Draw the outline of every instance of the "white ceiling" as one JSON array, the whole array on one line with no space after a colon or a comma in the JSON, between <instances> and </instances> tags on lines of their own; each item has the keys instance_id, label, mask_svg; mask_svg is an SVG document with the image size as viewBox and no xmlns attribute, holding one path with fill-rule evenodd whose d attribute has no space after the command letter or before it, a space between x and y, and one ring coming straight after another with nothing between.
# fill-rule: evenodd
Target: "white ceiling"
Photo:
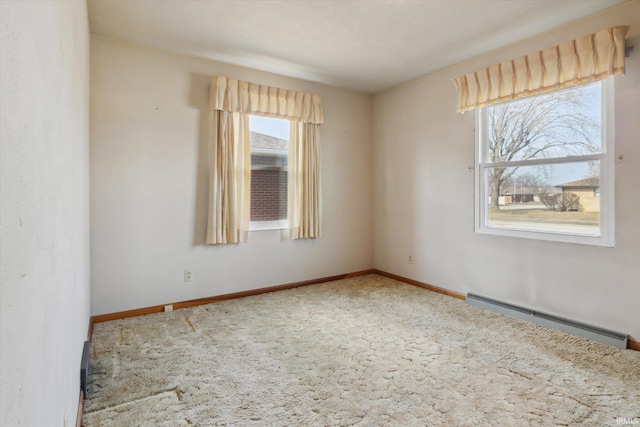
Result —
<instances>
[{"instance_id":1,"label":"white ceiling","mask_svg":"<svg viewBox=\"0 0 640 427\"><path fill-rule=\"evenodd\" d=\"M277 0L89 0L89 19L92 33L290 76L372 93L390 87L571 22L624 2L620 0L362 0Z\"/></svg>"}]
</instances>

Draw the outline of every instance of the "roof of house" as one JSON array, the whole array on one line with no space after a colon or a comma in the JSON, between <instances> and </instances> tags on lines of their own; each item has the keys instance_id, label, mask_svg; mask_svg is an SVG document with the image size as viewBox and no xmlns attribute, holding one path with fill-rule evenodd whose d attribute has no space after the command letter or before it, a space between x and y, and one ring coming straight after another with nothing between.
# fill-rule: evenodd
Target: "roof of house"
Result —
<instances>
[{"instance_id":1,"label":"roof of house","mask_svg":"<svg viewBox=\"0 0 640 427\"><path fill-rule=\"evenodd\" d=\"M516 188L515 190L515 194L518 195L524 195L535 194L533 195L540 193L540 190L535 188L525 187L523 188ZM514 191L513 187L506 187L502 193L504 195L513 195Z\"/></svg>"},{"instance_id":2,"label":"roof of house","mask_svg":"<svg viewBox=\"0 0 640 427\"><path fill-rule=\"evenodd\" d=\"M557 185L556 187L561 188L598 188L600 185L599 181L599 177L590 177L583 179L569 182Z\"/></svg>"},{"instance_id":3,"label":"roof of house","mask_svg":"<svg viewBox=\"0 0 640 427\"><path fill-rule=\"evenodd\" d=\"M289 141L287 140L264 134L252 131L250 133L250 144L251 148L267 149L274 150L288 150L289 146Z\"/></svg>"}]
</instances>

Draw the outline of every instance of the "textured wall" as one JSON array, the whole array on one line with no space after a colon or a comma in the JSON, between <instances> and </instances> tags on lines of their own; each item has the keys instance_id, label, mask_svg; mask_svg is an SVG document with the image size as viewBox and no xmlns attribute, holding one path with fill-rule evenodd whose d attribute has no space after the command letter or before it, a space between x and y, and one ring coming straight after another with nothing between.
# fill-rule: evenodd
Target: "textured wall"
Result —
<instances>
[{"instance_id":1,"label":"textured wall","mask_svg":"<svg viewBox=\"0 0 640 427\"><path fill-rule=\"evenodd\" d=\"M637 315L640 298L640 192L637 188L640 180L640 55L637 51L640 32L640 2L636 1L581 21L377 94L374 98L374 262L376 268L464 293L472 292L630 334L640 340L640 322ZM616 209L616 246L611 248L474 234L474 173L467 168L474 165L475 147L475 113L455 114L457 96L453 81L458 76L568 40L606 28L613 25L632 25L628 37L637 48L627 60L627 76L615 76L615 155L624 158L615 169ZM407 262L408 255L413 255L413 265Z\"/></svg>"},{"instance_id":2,"label":"textured wall","mask_svg":"<svg viewBox=\"0 0 640 427\"><path fill-rule=\"evenodd\" d=\"M91 157L92 313L100 314L299 281L372 268L372 203L371 96L207 60L114 41L92 35ZM321 129L321 150L324 200L323 237L315 240L283 241L279 230L250 232L248 244L215 246L204 245L207 220L208 168L207 159L208 95L211 75L222 75L321 95L326 120ZM183 283L184 269L192 270L193 282Z\"/></svg>"},{"instance_id":3,"label":"textured wall","mask_svg":"<svg viewBox=\"0 0 640 427\"><path fill-rule=\"evenodd\" d=\"M0 1L0 79L3 85L0 94L1 186L0 211L1 223L0 332L1 336L0 387L1 393L0 426L75 426L79 392L79 370L83 342L86 338L89 318L89 39L86 3L79 1Z\"/></svg>"}]
</instances>

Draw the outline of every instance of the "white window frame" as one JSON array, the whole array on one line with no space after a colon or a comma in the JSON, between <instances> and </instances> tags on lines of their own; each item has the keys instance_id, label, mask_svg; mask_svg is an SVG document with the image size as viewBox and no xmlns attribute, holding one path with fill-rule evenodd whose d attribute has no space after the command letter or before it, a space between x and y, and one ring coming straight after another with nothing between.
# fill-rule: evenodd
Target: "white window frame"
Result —
<instances>
[{"instance_id":1,"label":"white window frame","mask_svg":"<svg viewBox=\"0 0 640 427\"><path fill-rule=\"evenodd\" d=\"M277 230L288 229L288 220L275 220L273 221L254 221L250 222L249 227L249 231L256 231Z\"/></svg>"},{"instance_id":2,"label":"white window frame","mask_svg":"<svg viewBox=\"0 0 640 427\"><path fill-rule=\"evenodd\" d=\"M487 118L486 107L476 109L476 169L475 181L476 185L475 194L475 232L483 234L514 237L610 247L614 247L614 109L614 97L613 76L601 81L601 107L602 111L601 134L602 147L600 153L589 155L571 156L560 158L538 159L503 162L492 162L484 161L486 148L487 134ZM591 160L600 160L600 236L594 236L562 232L557 232L504 228L488 225L488 197L489 187L484 170L493 167L534 166L590 161Z\"/></svg>"}]
</instances>

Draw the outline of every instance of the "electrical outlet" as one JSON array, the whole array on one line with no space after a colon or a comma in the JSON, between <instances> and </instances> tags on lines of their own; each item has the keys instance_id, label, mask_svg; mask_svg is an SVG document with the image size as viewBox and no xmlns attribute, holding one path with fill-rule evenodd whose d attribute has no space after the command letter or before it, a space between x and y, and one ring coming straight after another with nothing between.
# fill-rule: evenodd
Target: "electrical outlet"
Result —
<instances>
[{"instance_id":1,"label":"electrical outlet","mask_svg":"<svg viewBox=\"0 0 640 427\"><path fill-rule=\"evenodd\" d=\"M167 312L173 311L173 304L169 304L164 306L164 311Z\"/></svg>"},{"instance_id":2,"label":"electrical outlet","mask_svg":"<svg viewBox=\"0 0 640 427\"><path fill-rule=\"evenodd\" d=\"M192 278L192 274L190 270L184 270L184 282L191 282Z\"/></svg>"},{"instance_id":3,"label":"electrical outlet","mask_svg":"<svg viewBox=\"0 0 640 427\"><path fill-rule=\"evenodd\" d=\"M408 262L409 264L413 264L413 256L410 255L408 258Z\"/></svg>"}]
</instances>

